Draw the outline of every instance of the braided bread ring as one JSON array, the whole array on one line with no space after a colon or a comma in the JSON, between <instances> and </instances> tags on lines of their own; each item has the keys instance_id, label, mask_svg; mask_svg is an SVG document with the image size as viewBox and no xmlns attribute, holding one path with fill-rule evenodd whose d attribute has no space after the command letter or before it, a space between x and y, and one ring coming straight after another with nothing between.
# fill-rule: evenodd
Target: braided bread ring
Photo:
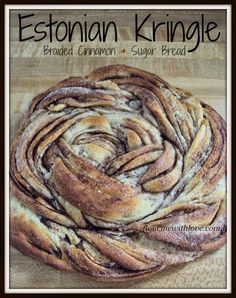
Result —
<instances>
[{"instance_id":1,"label":"braided bread ring","mask_svg":"<svg viewBox=\"0 0 236 298\"><path fill-rule=\"evenodd\" d=\"M226 125L224 120L209 106L195 99L191 93L172 86L156 75L124 65L113 65L97 69L85 77L71 77L57 84L34 98L24 116L11 148L10 163L11 189L14 196L11 200L10 223L11 244L25 254L38 259L59 269L77 271L100 278L104 277L114 280L141 277L161 270L168 266L191 261L208 251L215 250L226 243L226 201L225 197L226 147ZM180 230L180 226L193 228Z\"/></svg>"}]
</instances>

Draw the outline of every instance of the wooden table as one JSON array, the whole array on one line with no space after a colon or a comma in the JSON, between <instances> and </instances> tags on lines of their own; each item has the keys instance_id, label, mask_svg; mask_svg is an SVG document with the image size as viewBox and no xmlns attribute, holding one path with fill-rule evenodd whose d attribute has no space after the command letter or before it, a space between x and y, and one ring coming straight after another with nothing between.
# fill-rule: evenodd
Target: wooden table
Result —
<instances>
[{"instance_id":1,"label":"wooden table","mask_svg":"<svg viewBox=\"0 0 236 298\"><path fill-rule=\"evenodd\" d=\"M117 24L120 42L115 43L110 40L104 44L98 43L87 43L85 47L115 47L117 51L117 56L79 56L75 53L71 56L62 57L58 56L44 56L43 51L44 45L49 44L47 40L35 43L29 42L18 42L18 25L17 12L12 10L10 20L10 131L12 139L17 129L23 112L33 97L53 84L69 76L85 75L95 68L106 65L120 63L141 68L158 74L174 85L191 90L195 96L213 106L226 120L226 32L225 28L226 18L224 11L168 11L170 20L182 20L187 25L203 13L206 19L217 22L221 35L220 39L215 43L207 42L200 44L197 50L184 56L161 56L161 46L166 44L173 47L183 47L183 43L179 41L181 36L177 34L177 41L171 44L165 43L165 31L160 29L158 42L152 43L143 41L138 43L138 47L156 47L156 55L146 58L134 56L130 49L135 44L133 32L134 15L137 11L99 11L91 10L86 12L91 22L95 20L115 21ZM108 283L97 282L79 273L60 272L28 257L24 256L11 247L10 252L10 288L17 288L226 288L226 246L219 250L204 256L193 262L168 269L148 279L136 282ZM68 11L61 11L57 10L52 13L56 18L67 21L74 21L84 14L76 10ZM152 11L152 20L164 21L166 17L166 11ZM35 11L34 21L38 22L46 19L50 11ZM81 44L75 40L71 43L63 42L64 47L73 45L75 51ZM139 16L146 16L150 11L138 11ZM62 43L51 43L50 47L60 47ZM187 43L188 47L195 43L193 41ZM30 12L21 10L22 15Z\"/></svg>"}]
</instances>

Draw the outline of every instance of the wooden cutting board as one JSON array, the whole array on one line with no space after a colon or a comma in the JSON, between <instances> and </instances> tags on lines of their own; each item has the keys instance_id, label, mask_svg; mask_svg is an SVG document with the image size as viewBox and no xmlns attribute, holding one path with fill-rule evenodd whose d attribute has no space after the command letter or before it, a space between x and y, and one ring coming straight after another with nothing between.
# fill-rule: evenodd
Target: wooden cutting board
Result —
<instances>
[{"instance_id":1,"label":"wooden cutting board","mask_svg":"<svg viewBox=\"0 0 236 298\"><path fill-rule=\"evenodd\" d=\"M222 11L168 11L171 20L181 20L187 24L204 12L207 19L217 22L221 35L220 39L215 43L206 42L200 45L196 51L185 56L161 56L161 45L168 45L174 47L182 47L183 43L179 41L169 44L165 43L165 32L160 30L158 42L153 44L144 41L138 43L138 47L156 47L156 54L146 58L134 56L130 48L135 44L133 36L132 19L136 11L99 11L91 10L87 13L90 21L98 20L113 21L117 23L120 43L115 43L110 40L104 44L98 43L88 43L85 47L116 47L116 56L79 56L75 53L71 56L62 57L43 55L43 46L49 44L46 40L37 43L27 42L20 43L18 39L18 24L17 11L12 10L10 18L10 126L11 140L16 132L23 113L32 98L53 84L69 76L85 75L94 69L105 65L122 63L156 73L174 85L191 90L195 96L212 106L226 119L226 14ZM142 288L226 288L226 246L202 257L193 262L168 269L150 278L140 281L116 283L96 281L80 273L67 273L59 271L21 254L13 248L10 248L10 288ZM56 10L52 13L59 19L75 21L82 13L77 11L62 11ZM38 22L46 19L50 11L35 11L34 22ZM161 21L165 16L166 11L152 11L152 18ZM73 45L75 52L81 44L75 41L70 44L63 42L64 47ZM141 17L151 12L147 11L137 11ZM50 47L60 47L61 43L51 43ZM29 12L21 10L21 14L29 14ZM177 35L177 40L181 37Z\"/></svg>"}]
</instances>

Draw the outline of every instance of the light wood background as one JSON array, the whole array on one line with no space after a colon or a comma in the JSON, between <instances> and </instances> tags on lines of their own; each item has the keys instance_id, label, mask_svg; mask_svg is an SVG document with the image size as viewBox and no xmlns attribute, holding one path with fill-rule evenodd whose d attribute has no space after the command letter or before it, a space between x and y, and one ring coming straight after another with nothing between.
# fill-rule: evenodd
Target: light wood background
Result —
<instances>
[{"instance_id":1,"label":"light wood background","mask_svg":"<svg viewBox=\"0 0 236 298\"><path fill-rule=\"evenodd\" d=\"M22 11L11 11L10 18L10 132L12 138L16 132L23 113L33 97L55 83L69 76L85 75L97 67L119 63L137 67L156 73L174 85L191 90L195 96L213 106L226 120L226 14L224 10L196 11L159 11L151 11L152 15L151 21L182 20L186 25L195 20L200 20L200 14L204 12L206 21L215 21L221 33L220 39L216 43L204 42L194 53L188 53L186 57L176 56L161 56L160 51L162 43L174 47L182 47L184 43L178 42L180 35L173 44L166 43L165 30L161 30L156 43L144 42L139 42L138 47L157 47L156 56L145 58L133 56L129 48L135 44L134 37L134 15L138 12L140 19L151 12L147 10L137 11L120 10L112 11L108 10L104 11L68 11L54 10L53 17L58 20L71 21L84 20L83 16L86 12L88 24L96 20L109 22L115 21L118 28L119 43L113 43L110 37L106 43L89 43L85 46L115 47L118 52L117 56L79 56L75 54L71 57L43 56L43 46L50 43L45 40L36 43L30 42L19 43L17 13L28 14L32 12L20 10ZM226 246L219 250L208 254L193 262L168 269L150 278L140 281L116 283L106 282L98 282L79 273L60 272L37 261L23 255L14 249L10 247L10 288L17 288L143 288L226 288ZM35 11L33 22L46 21L48 15L52 10ZM57 47L62 45L69 46L68 42L58 43L53 42L50 46ZM75 50L80 45L75 36L72 43ZM196 41L189 41L186 46L191 47ZM146 35L150 28L145 28ZM125 54L120 51L126 49ZM168 19L166 13L170 14Z\"/></svg>"}]
</instances>

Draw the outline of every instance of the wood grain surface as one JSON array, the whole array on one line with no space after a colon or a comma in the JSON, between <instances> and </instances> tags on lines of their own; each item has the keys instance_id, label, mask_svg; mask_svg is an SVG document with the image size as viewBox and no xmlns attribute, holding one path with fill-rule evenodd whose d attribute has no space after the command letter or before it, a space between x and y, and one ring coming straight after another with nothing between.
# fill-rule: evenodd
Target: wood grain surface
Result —
<instances>
[{"instance_id":1,"label":"wood grain surface","mask_svg":"<svg viewBox=\"0 0 236 298\"><path fill-rule=\"evenodd\" d=\"M35 15L32 23L36 23L47 19L48 14L52 13L58 20L71 21L82 19L83 14L87 13L87 22L100 21L115 21L118 29L119 43L114 43L109 35L107 43L80 43L74 38L70 44L67 42L50 44L47 39L36 43L30 42L19 42L18 20L17 13L28 14L33 11L12 11L10 15L10 133L12 138L16 132L23 113L33 97L55 83L69 76L86 75L95 68L111 64L125 64L143 69L158 74L166 80L176 86L191 90L196 97L212 106L226 119L226 14L225 10L196 11L178 10L162 11L158 10L152 11L144 10L140 11L116 10L96 11L56 10L52 11L46 10L34 11ZM123 283L98 282L80 273L73 273L61 272L48 266L21 254L13 248L10 248L10 288L122 288L226 288L226 245L219 250L208 254L190 263L173 267L142 281L122 282ZM166 14L169 14L168 19L174 21L181 20L186 24L199 19L203 12L207 21L215 21L221 34L220 38L216 43L208 42L201 43L196 51L183 56L161 56L161 45L167 45L173 47L184 47L180 40L181 36L176 35L176 41L169 44L165 42L165 30L160 30L158 42L152 43L146 41L138 42L137 47L156 47L156 55L146 58L134 56L130 49L135 43L133 32L134 15L138 12L140 17L152 13L151 20L162 21L167 19ZM75 51L73 56L44 56L43 47L48 44L52 47L69 46L73 45L74 50L81 45L88 47L116 47L117 54L113 56L78 56ZM189 47L197 41L186 42ZM146 27L147 33L150 28Z\"/></svg>"}]
</instances>

